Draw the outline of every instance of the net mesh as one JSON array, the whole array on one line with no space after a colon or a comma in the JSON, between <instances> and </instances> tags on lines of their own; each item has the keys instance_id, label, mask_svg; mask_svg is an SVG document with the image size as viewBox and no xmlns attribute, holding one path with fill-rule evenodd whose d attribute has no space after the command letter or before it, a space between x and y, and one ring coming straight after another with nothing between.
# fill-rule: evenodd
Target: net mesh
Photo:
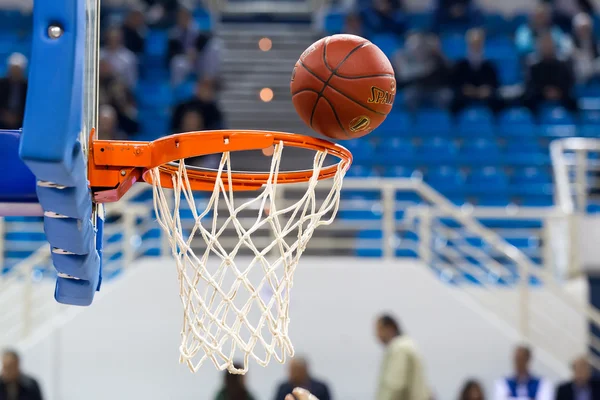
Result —
<instances>
[{"instance_id":1,"label":"net mesh","mask_svg":"<svg viewBox=\"0 0 600 400\"><path fill-rule=\"evenodd\" d=\"M181 332L180 360L195 372L209 359L218 369L240 374L246 373L251 358L264 367L274 358L282 363L295 353L288 332L290 317L290 291L293 285L293 277L300 258L317 227L331 224L338 210L341 188L347 165L343 162L339 164L336 175L328 182L319 184L318 177L327 155L327 151L318 151L314 158L313 173L300 200L278 207L278 179L283 143L275 145L270 170L269 179L257 197L236 202L234 192L228 183L231 179L231 153L224 153L220 162L214 189L209 195L191 192L186 164L180 159L178 171L172 174L173 191L161 188L158 168L151 171L157 220L167 236L176 262L183 313L183 324ZM316 196L317 186L324 186L330 190L324 198ZM182 221L182 210L191 215L192 224ZM251 258L237 257L243 251L252 253Z\"/></svg>"}]
</instances>

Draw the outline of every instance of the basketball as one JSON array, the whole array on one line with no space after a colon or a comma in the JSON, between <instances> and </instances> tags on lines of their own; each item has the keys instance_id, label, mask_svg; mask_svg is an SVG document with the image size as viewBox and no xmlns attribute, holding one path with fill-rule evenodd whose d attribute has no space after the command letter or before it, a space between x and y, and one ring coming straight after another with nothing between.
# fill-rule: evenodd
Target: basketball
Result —
<instances>
[{"instance_id":1,"label":"basketball","mask_svg":"<svg viewBox=\"0 0 600 400\"><path fill-rule=\"evenodd\" d=\"M386 55L373 43L357 35L339 34L326 37L316 42L304 51L294 68L290 84L293 103L297 112L304 122L315 131L327 137L341 140L358 138L371 132L383 122L392 108L396 91L396 82L392 66Z\"/></svg>"}]
</instances>

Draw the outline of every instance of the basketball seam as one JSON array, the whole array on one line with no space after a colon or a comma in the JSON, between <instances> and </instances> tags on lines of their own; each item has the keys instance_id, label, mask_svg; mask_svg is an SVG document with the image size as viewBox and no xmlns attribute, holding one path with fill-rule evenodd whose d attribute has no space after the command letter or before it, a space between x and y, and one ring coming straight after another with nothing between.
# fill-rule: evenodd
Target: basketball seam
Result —
<instances>
[{"instance_id":1,"label":"basketball seam","mask_svg":"<svg viewBox=\"0 0 600 400\"><path fill-rule=\"evenodd\" d=\"M351 101L364 108L378 115L387 116L388 114L377 111L369 107L354 99L340 90L334 86L326 84L328 86L345 97ZM302 62L299 64L308 72L316 78L323 83L327 83L323 79L318 76L315 72L311 70ZM308 89L303 89L297 92L291 94L293 96Z\"/></svg>"},{"instance_id":2,"label":"basketball seam","mask_svg":"<svg viewBox=\"0 0 600 400\"><path fill-rule=\"evenodd\" d=\"M329 82L336 73L336 72L351 55L355 52L361 48L365 46L365 44L370 42L364 42L352 49L337 65L334 70L330 69L331 73L327 80L323 82L323 86L319 93L312 110L310 120L310 125L312 129L314 117L317 107L319 100L323 95L324 90L329 86ZM324 44L323 63L327 65L326 53L326 49L328 41L327 39ZM344 127L344 133L348 134L347 133Z\"/></svg>"},{"instance_id":3,"label":"basketball seam","mask_svg":"<svg viewBox=\"0 0 600 400\"><path fill-rule=\"evenodd\" d=\"M335 109L331 103L325 96L318 98L325 100L330 107L333 113L335 118L339 125L342 130L347 138L351 138L351 137L346 131Z\"/></svg>"},{"instance_id":4,"label":"basketball seam","mask_svg":"<svg viewBox=\"0 0 600 400\"><path fill-rule=\"evenodd\" d=\"M395 74L377 74L361 76L353 77L342 75L338 73L335 75L341 78L350 80L354 80L379 77L390 77L395 78Z\"/></svg>"}]
</instances>

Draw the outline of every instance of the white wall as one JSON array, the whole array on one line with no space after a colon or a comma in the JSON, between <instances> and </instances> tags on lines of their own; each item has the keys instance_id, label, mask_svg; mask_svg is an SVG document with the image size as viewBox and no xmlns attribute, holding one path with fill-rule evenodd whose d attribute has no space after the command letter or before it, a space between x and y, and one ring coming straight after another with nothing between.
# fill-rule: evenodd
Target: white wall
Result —
<instances>
[{"instance_id":1,"label":"white wall","mask_svg":"<svg viewBox=\"0 0 600 400\"><path fill-rule=\"evenodd\" d=\"M372 400L382 348L373 339L373 318L381 311L390 311L399 317L407 331L419 344L426 359L428 374L440 400L453 400L461 382L472 375L481 378L489 389L493 379L510 371L510 352L517 339L514 332L470 302L461 291L442 284L424 267L413 261L384 262L380 260L304 258L298 270L293 292L291 334L297 352L309 355L316 376L326 379L332 386L336 399L353 400ZM221 375L208 363L195 376L177 362L181 313L173 262L169 260L148 259L113 286L90 308L79 313L54 334L24 349L25 368L40 378L50 400L116 400L123 399L158 400L211 399L221 381ZM276 363L264 369L256 365L252 366L247 379L258 399L271 399L277 381L284 377L285 369ZM555 364L541 352L536 352L535 370L553 379L562 378L568 373L566 366ZM572 349L573 356L584 348L585 324L569 315L570 332L582 341ZM561 324L561 309L552 315Z\"/></svg>"}]
</instances>

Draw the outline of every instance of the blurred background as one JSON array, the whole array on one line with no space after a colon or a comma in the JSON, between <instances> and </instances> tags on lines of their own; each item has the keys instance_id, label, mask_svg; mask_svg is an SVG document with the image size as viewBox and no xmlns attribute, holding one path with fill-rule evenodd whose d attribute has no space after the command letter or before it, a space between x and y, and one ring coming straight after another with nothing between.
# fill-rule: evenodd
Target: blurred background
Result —
<instances>
[{"instance_id":1,"label":"blurred background","mask_svg":"<svg viewBox=\"0 0 600 400\"><path fill-rule=\"evenodd\" d=\"M417 344L435 400L496 398L497 380L522 373L524 348L527 375L547 378L553 388L572 379L588 386L587 371L600 369L600 313L599 213L600 107L600 4L595 0L205 0L103 0L101 10L99 136L104 139L153 140L172 133L217 129L265 129L313 135L294 112L289 91L290 73L301 52L317 39L330 34L349 33L366 37L386 52L396 71L398 91L393 109L382 126L367 137L341 143L354 153L354 162L346 177L339 214L334 225L318 228L298 270L293 295L290 334L300 356L293 365L253 366L244 382L255 399L277 399L278 384L310 373L328 385L332 399L375 400L382 352L375 335L377 317L390 312ZM168 242L154 221L151 188L138 184L121 203L108 207L103 289L92 308L63 308L53 301L54 273L40 217L0 217L0 347L17 351L5 354L0 386L18 354L20 369L38 380L45 399L216 399L225 377L207 364L196 376L177 363L181 312ZM21 128L31 50L31 0L0 0L0 129ZM247 169L267 168L269 159L258 152L243 155L239 165ZM312 155L292 151L285 157L288 168L305 168ZM299 199L303 191L293 187L281 189L281 204ZM257 248L272 242L270 231L256 232ZM225 246L232 246L239 240L233 228L221 237ZM219 158L205 157L194 162L212 167ZM183 221L193 225L191 211L183 209Z\"/></svg>"}]
</instances>

